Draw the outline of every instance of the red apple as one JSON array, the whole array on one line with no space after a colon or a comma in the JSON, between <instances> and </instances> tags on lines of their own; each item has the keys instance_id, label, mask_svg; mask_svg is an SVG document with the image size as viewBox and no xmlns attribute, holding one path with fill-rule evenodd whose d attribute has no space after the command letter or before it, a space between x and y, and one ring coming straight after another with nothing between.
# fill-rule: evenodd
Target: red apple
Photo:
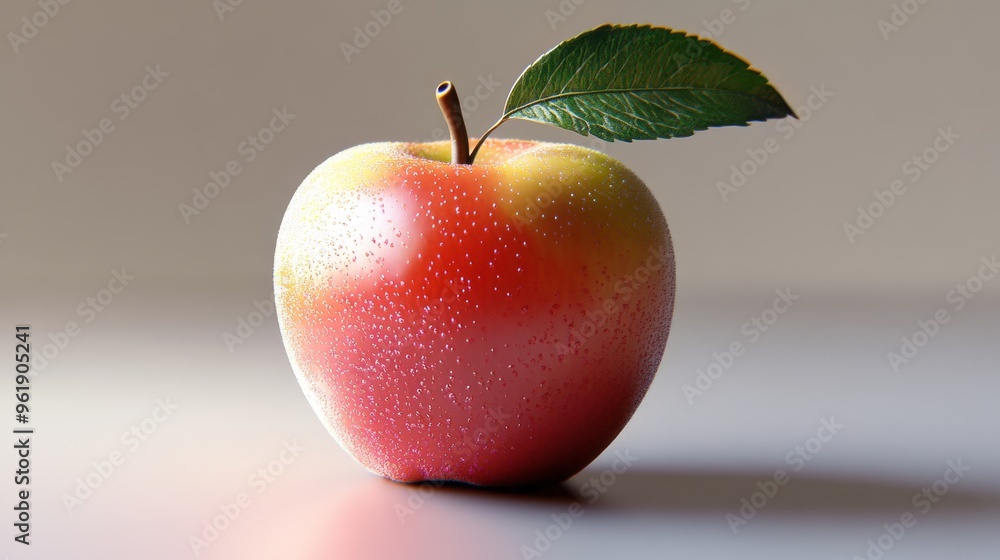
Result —
<instances>
[{"instance_id":1,"label":"red apple","mask_svg":"<svg viewBox=\"0 0 1000 560\"><path fill-rule=\"evenodd\" d=\"M666 221L653 195L636 175L608 155L578 146L514 140L486 140L474 165L450 164L449 143L383 143L355 146L325 161L306 178L293 197L281 224L275 256L276 308L285 345L297 377L316 412L345 450L370 471L398 481L450 480L488 486L519 486L561 481L582 469L610 444L635 411L653 379L665 347L674 299L674 259Z\"/></svg>"}]
</instances>

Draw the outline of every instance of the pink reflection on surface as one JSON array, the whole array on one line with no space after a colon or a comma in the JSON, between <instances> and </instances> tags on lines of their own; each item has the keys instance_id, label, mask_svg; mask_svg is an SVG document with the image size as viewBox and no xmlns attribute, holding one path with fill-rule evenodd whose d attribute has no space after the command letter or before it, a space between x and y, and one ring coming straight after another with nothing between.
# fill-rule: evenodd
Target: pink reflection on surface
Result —
<instances>
[{"instance_id":1,"label":"pink reflection on surface","mask_svg":"<svg viewBox=\"0 0 1000 560\"><path fill-rule=\"evenodd\" d=\"M464 507L455 507L452 502L465 500L452 494L453 489L430 486L406 486L379 479L370 479L345 492L328 517L331 531L316 558L411 558L422 559L499 558L508 557L517 548L510 538L497 532L497 524L484 523L484 518L469 510L479 508L474 504L465 502Z\"/></svg>"},{"instance_id":2,"label":"pink reflection on surface","mask_svg":"<svg viewBox=\"0 0 1000 560\"><path fill-rule=\"evenodd\" d=\"M528 504L551 509L550 500L563 500L561 496L552 497L496 493L467 487L401 484L374 477L353 478L316 490L323 484L313 478L313 488L302 485L286 493L280 503L263 505L256 511L249 511L238 532L234 531L201 557L214 559L287 558L299 560L370 559L495 559L517 557L525 537L530 536L533 525L518 523L514 514Z\"/></svg>"}]
</instances>

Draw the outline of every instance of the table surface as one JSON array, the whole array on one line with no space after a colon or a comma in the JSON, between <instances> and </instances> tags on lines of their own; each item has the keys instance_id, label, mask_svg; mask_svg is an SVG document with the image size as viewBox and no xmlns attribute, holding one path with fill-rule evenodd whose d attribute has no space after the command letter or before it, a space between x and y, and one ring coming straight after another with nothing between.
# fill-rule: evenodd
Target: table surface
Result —
<instances>
[{"instance_id":1,"label":"table surface","mask_svg":"<svg viewBox=\"0 0 1000 560\"><path fill-rule=\"evenodd\" d=\"M1000 547L1000 462L996 327L997 297L985 297L960 312L898 373L885 358L936 304L934 296L894 301L883 298L832 299L805 294L700 397L688 402L684 390L719 352L743 337L739 325L771 304L771 293L715 298L680 298L666 355L649 394L624 432L594 463L562 486L531 494L492 492L463 487L406 486L374 477L352 461L323 429L300 392L287 361L273 316L230 354L223 336L248 309L249 297L160 299L133 292L90 324L36 376L34 542L29 553L10 551L14 558L533 558L636 558L673 556L689 558L876 558L881 543L887 558L996 558ZM609 470L618 451L636 458L620 475ZM134 425L148 433L142 440L122 436ZM788 475L783 486L767 485L779 469ZM121 458L106 477L108 459L117 451ZM89 479L100 484L90 492L79 486ZM172 411L153 414L159 399ZM226 510L239 512L231 522L219 516ZM820 427L838 425L832 436ZM752 513L742 500L760 505ZM213 520L222 531L205 530Z\"/></svg>"}]
</instances>

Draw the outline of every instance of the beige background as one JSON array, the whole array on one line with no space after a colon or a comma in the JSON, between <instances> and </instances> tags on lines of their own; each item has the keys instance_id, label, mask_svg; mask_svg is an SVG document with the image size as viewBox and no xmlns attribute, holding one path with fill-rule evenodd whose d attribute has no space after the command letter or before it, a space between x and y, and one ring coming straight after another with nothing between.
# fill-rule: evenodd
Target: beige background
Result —
<instances>
[{"instance_id":1,"label":"beige background","mask_svg":"<svg viewBox=\"0 0 1000 560\"><path fill-rule=\"evenodd\" d=\"M342 149L368 141L425 139L443 125L431 93L440 79L453 79L463 97L472 94L481 75L503 85L467 117L472 135L485 130L500 113L507 91L525 65L559 41L605 21L663 23L705 34L705 23L729 7L737 18L722 31L718 41L763 69L794 107L806 103L812 86L824 86L835 95L787 141L771 123L701 134L689 139L611 146L607 148L644 178L663 206L677 241L681 291L792 284L826 292L938 290L972 273L979 257L993 252L1000 227L994 217L1000 198L989 159L998 146L994 25L1000 9L986 1L925 5L885 42L876 22L891 15L891 2L860 6L826 2L752 2L741 12L737 2L590 2L552 29L544 14L559 2L404 2L402 12L348 65L339 45L354 38L353 26L366 24L381 3L245 2L220 21L210 3L128 2L70 3L15 55L9 45L3 51L3 194L0 218L5 277L16 286L74 291L126 263L150 286L243 285L265 291L276 227L293 189L316 164ZM962 138L856 244L849 243L841 225L901 175L902 164L931 144L938 127L951 126ZM203 213L186 226L177 207L237 154L238 144L267 123L272 108L285 106L298 117ZM50 166L103 117L113 118L117 129L60 184ZM741 190L724 203L714 185L771 136L782 148ZM123 121L109 107L118 96L140 83L147 65L158 65L170 76ZM531 123L509 123L498 134L589 144L589 138ZM7 2L2 9L5 33L36 8L32 2Z\"/></svg>"},{"instance_id":2,"label":"beige background","mask_svg":"<svg viewBox=\"0 0 1000 560\"><path fill-rule=\"evenodd\" d=\"M568 15L553 28L545 12L559 12L561 2L409 2L349 64L340 47L389 2L243 2L220 20L212 2L70 1L15 53L9 42L0 45L0 303L0 329L31 323L38 352L35 376L34 546L12 545L5 515L0 558L194 558L188 541L294 438L307 449L201 557L260 558L403 557L383 548L398 543L413 558L516 557L622 449L641 457L544 557L851 558L909 509L912 495L941 477L949 460L963 459L973 470L884 556L899 558L995 558L1000 546L1000 449L996 446L1000 280L992 281L960 312L946 302L948 291L973 276L1000 243L996 157L1000 145L995 2L929 0L885 41L879 26L903 0L865 3L744 0L561 3ZM509 497L456 490L435 492L406 525L391 513L413 490L373 480L338 448L309 410L287 363L273 315L235 346L231 337L271 293L271 260L278 223L296 186L316 164L342 149L368 141L428 139L443 125L432 91L440 80L451 79L466 99L484 78L502 84L466 115L471 133L481 133L499 116L507 92L525 65L564 38L605 22L651 22L701 33L728 8L735 17L716 39L764 71L794 107L808 103L812 87L834 93L789 139L772 122L705 132L688 139L600 146L635 170L655 193L669 221L677 250L679 297L668 349L656 381L632 422L605 455L553 498ZM830 416L848 426L746 526L733 535L726 519ZM788 287L802 298L701 397L689 402L684 392L718 352L745 338L740 325L771 305L775 290ZM65 497L121 444L120 434L149 418L157 399L170 397L180 407L79 508L66 509ZM942 307L952 319L901 372L891 369L886 355ZM908 190L852 245L842 227L899 178ZM771 137L781 146L744 186L724 202L715 185ZM186 223L178 208L234 158L243 170L202 212ZM51 166L106 117L116 129L60 183ZM245 162L238 146L283 107L296 116L253 161ZM940 126L961 136L919 180L911 183L902 166L932 144ZM168 75L124 120L112 104L158 65ZM594 144L569 132L530 123L505 123L497 135ZM93 316L79 312L122 268L136 279ZM0 5L0 31L17 33L40 5L21 0ZM58 349L67 321L81 331ZM0 469L13 464L12 453L3 452ZM8 480L0 506L13 499Z\"/></svg>"}]
</instances>

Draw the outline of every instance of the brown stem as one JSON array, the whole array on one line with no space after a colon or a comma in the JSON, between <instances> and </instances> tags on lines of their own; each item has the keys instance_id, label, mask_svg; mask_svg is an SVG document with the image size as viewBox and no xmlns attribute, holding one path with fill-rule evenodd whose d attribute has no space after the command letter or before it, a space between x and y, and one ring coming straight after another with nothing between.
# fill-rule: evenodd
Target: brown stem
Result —
<instances>
[{"instance_id":1,"label":"brown stem","mask_svg":"<svg viewBox=\"0 0 1000 560\"><path fill-rule=\"evenodd\" d=\"M474 161L479 151L487 137L497 128L507 120L507 117L503 117L487 130L478 140L469 157L468 163L471 165Z\"/></svg>"},{"instance_id":2,"label":"brown stem","mask_svg":"<svg viewBox=\"0 0 1000 560\"><path fill-rule=\"evenodd\" d=\"M457 92L453 84L449 81L445 81L438 86L436 92L437 101L447 123L450 132L452 151L452 164L471 164L469 157L469 140Z\"/></svg>"}]
</instances>

